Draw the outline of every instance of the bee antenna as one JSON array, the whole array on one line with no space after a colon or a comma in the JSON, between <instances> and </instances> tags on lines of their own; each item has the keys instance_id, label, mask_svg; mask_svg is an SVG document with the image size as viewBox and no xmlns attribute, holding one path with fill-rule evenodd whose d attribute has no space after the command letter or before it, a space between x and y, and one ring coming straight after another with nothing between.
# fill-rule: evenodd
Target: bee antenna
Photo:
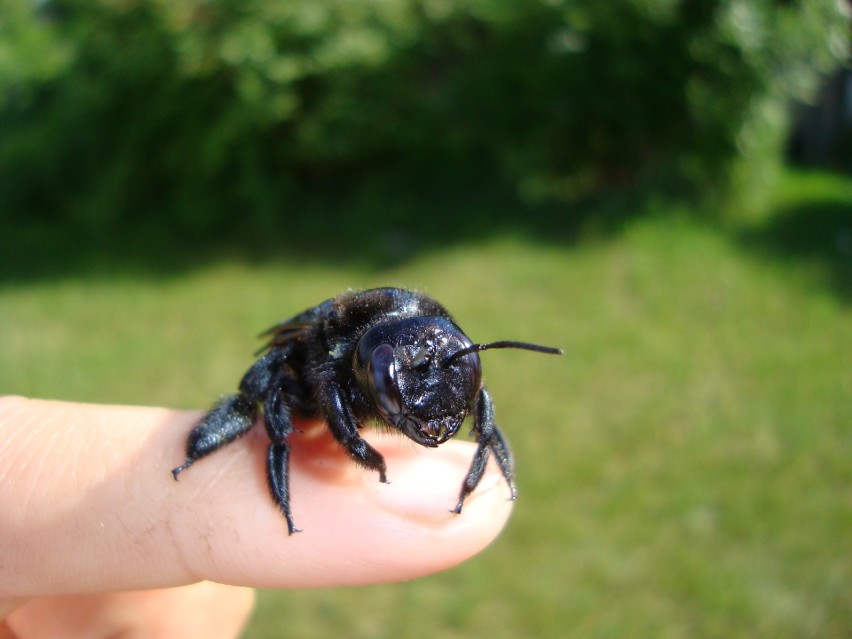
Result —
<instances>
[{"instance_id":1,"label":"bee antenna","mask_svg":"<svg viewBox=\"0 0 852 639\"><path fill-rule=\"evenodd\" d=\"M443 367L448 367L455 359L474 352L478 352L491 349L506 348L511 348L520 349L549 354L554 354L559 355L563 354L563 349L549 347L530 343L514 341L495 341L495 342L480 344L473 344L451 354L443 363Z\"/></svg>"}]
</instances>

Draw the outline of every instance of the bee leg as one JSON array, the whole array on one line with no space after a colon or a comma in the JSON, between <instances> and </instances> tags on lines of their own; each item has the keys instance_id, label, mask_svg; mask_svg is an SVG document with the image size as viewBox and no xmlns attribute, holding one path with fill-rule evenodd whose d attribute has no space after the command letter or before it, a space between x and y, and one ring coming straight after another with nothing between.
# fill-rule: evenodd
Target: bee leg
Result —
<instances>
[{"instance_id":1,"label":"bee leg","mask_svg":"<svg viewBox=\"0 0 852 639\"><path fill-rule=\"evenodd\" d=\"M480 390L474 405L474 423L472 431L476 438L478 445L468 473L462 485L458 502L452 513L461 513L464 501L475 489L480 482L485 471L490 454L493 453L500 469L511 491L511 500L516 498L516 488L514 478L514 461L511 451L505 438L494 420L494 408L490 395L484 387Z\"/></svg>"},{"instance_id":2,"label":"bee leg","mask_svg":"<svg viewBox=\"0 0 852 639\"><path fill-rule=\"evenodd\" d=\"M287 438L293 431L290 407L281 389L281 385L277 385L275 391L268 395L264 404L264 422L267 433L271 441L268 451L267 462L267 479L272 497L282 512L286 520L289 535L301 531L295 526L290 505L289 476L289 464L290 448Z\"/></svg>"},{"instance_id":3,"label":"bee leg","mask_svg":"<svg viewBox=\"0 0 852 639\"><path fill-rule=\"evenodd\" d=\"M202 420L189 434L186 444L186 461L180 466L175 468L171 471L176 481L179 474L191 466L194 462L227 444L244 434L251 428L257 411L256 402L252 401L243 394L239 393L227 397L222 400L209 411Z\"/></svg>"},{"instance_id":4,"label":"bee leg","mask_svg":"<svg viewBox=\"0 0 852 639\"><path fill-rule=\"evenodd\" d=\"M333 382L328 382L323 387L321 392L324 411L327 418L329 429L336 440L343 446L354 461L363 467L378 472L380 482L389 483L386 476L386 464L383 456L361 437L358 431L358 422L344 393L340 386Z\"/></svg>"}]
</instances>

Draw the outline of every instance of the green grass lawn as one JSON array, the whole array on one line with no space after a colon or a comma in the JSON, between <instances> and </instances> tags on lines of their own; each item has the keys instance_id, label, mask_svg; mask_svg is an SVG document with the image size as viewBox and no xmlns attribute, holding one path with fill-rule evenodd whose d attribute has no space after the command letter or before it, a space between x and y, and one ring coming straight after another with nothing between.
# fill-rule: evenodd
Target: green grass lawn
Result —
<instances>
[{"instance_id":1,"label":"green grass lawn","mask_svg":"<svg viewBox=\"0 0 852 639\"><path fill-rule=\"evenodd\" d=\"M247 258L238 254L175 269L112 269L110 264L30 275L21 271L0 281L0 392L53 398L200 408L233 386L251 361L258 331L345 288L390 284L423 289L445 303L474 340L518 339L562 346L567 354L559 360L510 350L483 354L484 374L517 457L520 497L505 533L479 558L446 573L406 584L300 592L264 592L246 637L648 637L847 638L852 632L852 178L791 172L766 216L742 225L705 223L680 213L630 218L619 230L570 243L520 231L436 246L387 262Z\"/></svg>"}]
</instances>

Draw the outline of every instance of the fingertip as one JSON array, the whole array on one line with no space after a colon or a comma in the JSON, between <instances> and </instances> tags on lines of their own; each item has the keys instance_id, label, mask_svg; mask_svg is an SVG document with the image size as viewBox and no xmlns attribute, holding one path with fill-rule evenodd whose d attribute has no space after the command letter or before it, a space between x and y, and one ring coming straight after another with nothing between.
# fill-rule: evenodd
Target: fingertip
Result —
<instances>
[{"instance_id":1,"label":"fingertip","mask_svg":"<svg viewBox=\"0 0 852 639\"><path fill-rule=\"evenodd\" d=\"M406 580L449 568L469 559L483 550L498 536L507 523L513 509L508 487L496 466L490 466L475 491L466 498L463 509L456 511L459 491L476 447L465 442L450 442L437 451L425 451L409 459L394 472L392 483L388 486L374 486L371 492L377 509L402 522L395 536L382 540L383 553L395 552L400 559L399 569Z\"/></svg>"},{"instance_id":2,"label":"fingertip","mask_svg":"<svg viewBox=\"0 0 852 639\"><path fill-rule=\"evenodd\" d=\"M380 483L376 474L357 467L336 448L319 455L314 441L312 455L298 443L294 443L291 473L291 507L301 534L288 536L285 520L268 499L235 505L229 493L249 478L240 478L248 469L232 467L236 474L218 488L217 503L232 505L225 521L221 519L200 538L183 539L182 556L191 558L194 570L208 579L273 588L315 587L366 584L407 580L443 570L469 559L489 545L505 526L513 507L508 487L497 469L489 467L476 491L467 498L462 514L451 513L476 448L467 442L449 442L432 451L412 446L408 440L373 433L370 441L387 459L390 484ZM238 542L226 542L225 536Z\"/></svg>"}]
</instances>

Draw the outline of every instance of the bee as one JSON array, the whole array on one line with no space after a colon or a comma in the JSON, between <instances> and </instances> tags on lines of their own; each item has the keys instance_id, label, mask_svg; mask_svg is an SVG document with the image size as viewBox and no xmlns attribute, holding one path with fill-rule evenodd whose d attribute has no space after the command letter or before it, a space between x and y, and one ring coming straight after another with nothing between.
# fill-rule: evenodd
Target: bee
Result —
<instances>
[{"instance_id":1,"label":"bee","mask_svg":"<svg viewBox=\"0 0 852 639\"><path fill-rule=\"evenodd\" d=\"M259 412L271 442L267 454L267 477L271 495L286 519L289 535L298 532L290 507L289 476L290 446L287 439L294 432L292 416L323 419L333 436L357 464L378 473L379 481L388 483L384 457L359 435L364 424L379 420L422 446L433 449L456 435L468 414L472 416L472 433L478 446L452 512L461 513L465 498L475 490L483 475L489 456L493 454L514 499L516 494L513 455L495 420L492 399L483 384L479 351L500 348L514 348L559 355L562 350L513 340L473 344L442 305L423 293L396 288L379 288L359 292L347 291L272 327L263 334L269 341L256 355L262 355L243 376L237 393L224 398L203 417L187 437L185 462L171 471L175 479L196 461L240 437L252 427Z\"/></svg>"}]
</instances>

